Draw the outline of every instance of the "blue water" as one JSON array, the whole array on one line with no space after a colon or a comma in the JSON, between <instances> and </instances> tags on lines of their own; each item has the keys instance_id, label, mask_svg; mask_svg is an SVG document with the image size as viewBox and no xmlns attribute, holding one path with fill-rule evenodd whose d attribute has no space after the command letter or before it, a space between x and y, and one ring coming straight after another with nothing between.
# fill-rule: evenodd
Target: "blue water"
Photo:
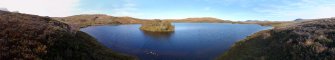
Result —
<instances>
[{"instance_id":1,"label":"blue water","mask_svg":"<svg viewBox=\"0 0 335 60\"><path fill-rule=\"evenodd\" d=\"M212 60L224 53L231 46L236 42L256 32L267 29L270 29L271 27L262 26L254 24L237 24L215 23L174 23L175 27L175 32L167 33L161 33L147 32L139 30L140 24L120 25L113 25L97 26L93 26L80 29L87 33L96 38L99 42L112 49L113 51L126 54L131 55L137 56L140 60Z\"/></svg>"}]
</instances>

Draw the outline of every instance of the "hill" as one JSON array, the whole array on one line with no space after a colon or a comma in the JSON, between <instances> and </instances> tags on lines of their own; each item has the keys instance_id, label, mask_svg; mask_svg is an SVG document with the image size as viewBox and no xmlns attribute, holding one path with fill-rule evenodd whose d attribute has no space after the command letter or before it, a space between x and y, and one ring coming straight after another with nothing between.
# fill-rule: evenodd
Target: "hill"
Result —
<instances>
[{"instance_id":1,"label":"hill","mask_svg":"<svg viewBox=\"0 0 335 60\"><path fill-rule=\"evenodd\" d=\"M53 17L53 19L64 22L71 25L71 26L75 26L84 27L95 25L100 25L117 24L143 24L147 22L151 22L149 21L154 20L156 19L141 19L129 17L117 17L101 14L83 14L81 15L77 15L65 17ZM225 20L209 17L203 17L201 18L194 18L176 19L165 19L163 20L170 21L176 23L226 23L243 24L258 24L264 26L280 26L292 23L293 22L287 21L283 22L265 21L255 21L251 22L245 21L247 22L241 22L235 21Z\"/></svg>"},{"instance_id":2,"label":"hill","mask_svg":"<svg viewBox=\"0 0 335 60\"><path fill-rule=\"evenodd\" d=\"M335 19L333 18L328 18L324 19L316 19L309 21L305 21L292 24L285 26L277 27L273 29L269 30L262 31L255 34L246 38L246 39L236 43L235 44L232 48L220 57L217 59L222 60L334 60L335 58L335 46L334 42L335 36Z\"/></svg>"},{"instance_id":3,"label":"hill","mask_svg":"<svg viewBox=\"0 0 335 60\"><path fill-rule=\"evenodd\" d=\"M124 55L118 54L114 52L97 42L94 38L83 32L78 31L73 29L71 26L48 17L42 17L35 15L24 14L18 13L13 13L4 11L0 11L0 59L11 60L127 60L135 58Z\"/></svg>"},{"instance_id":4,"label":"hill","mask_svg":"<svg viewBox=\"0 0 335 60\"><path fill-rule=\"evenodd\" d=\"M235 24L257 24L263 26L267 26L278 27L287 25L292 24L297 22L289 21L245 21L243 22L232 22Z\"/></svg>"},{"instance_id":5,"label":"hill","mask_svg":"<svg viewBox=\"0 0 335 60\"><path fill-rule=\"evenodd\" d=\"M53 19L67 23L71 25L72 26L76 26L85 27L93 25L99 25L116 24L140 24L148 22L152 22L149 20L155 20L153 19L141 19L129 17L117 17L101 14L83 14L81 15L77 15L65 17L54 17ZM205 18L194 18L178 19L165 19L165 20L173 22L177 22L177 23L181 22L186 23L234 23L231 21L227 20L223 20L215 18L207 17L203 17Z\"/></svg>"},{"instance_id":6,"label":"hill","mask_svg":"<svg viewBox=\"0 0 335 60\"><path fill-rule=\"evenodd\" d=\"M6 8L0 8L0 11L8 11L8 9Z\"/></svg>"},{"instance_id":7,"label":"hill","mask_svg":"<svg viewBox=\"0 0 335 60\"><path fill-rule=\"evenodd\" d=\"M179 19L167 19L165 20L169 20L173 22L181 22L194 23L232 23L232 21L219 19L215 18L208 17L205 17L201 18L193 18Z\"/></svg>"},{"instance_id":8,"label":"hill","mask_svg":"<svg viewBox=\"0 0 335 60\"><path fill-rule=\"evenodd\" d=\"M77 25L81 27L84 27L94 25L99 25L114 24L138 24L142 22L141 19L134 18L130 17L115 17L102 14L85 14L81 15L77 15L66 17L54 17L54 19L67 23L73 25Z\"/></svg>"}]
</instances>

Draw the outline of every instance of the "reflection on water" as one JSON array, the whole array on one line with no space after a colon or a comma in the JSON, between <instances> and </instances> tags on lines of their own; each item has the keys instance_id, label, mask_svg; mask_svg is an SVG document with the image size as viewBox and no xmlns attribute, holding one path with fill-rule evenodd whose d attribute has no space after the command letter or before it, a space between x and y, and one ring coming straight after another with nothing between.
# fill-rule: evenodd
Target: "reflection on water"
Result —
<instances>
[{"instance_id":1,"label":"reflection on water","mask_svg":"<svg viewBox=\"0 0 335 60\"><path fill-rule=\"evenodd\" d=\"M146 32L139 29L140 25L139 24L125 25L115 25L97 26L93 26L81 29L83 31L87 33L96 38L99 42L112 49L113 51L132 55L136 55L141 60L214 60L215 58L223 53L236 42L255 32L266 29L270 28L272 27L266 27L253 24L235 24L213 23L174 23L175 31L171 33Z\"/></svg>"},{"instance_id":2,"label":"reflection on water","mask_svg":"<svg viewBox=\"0 0 335 60\"><path fill-rule=\"evenodd\" d=\"M143 34L152 38L159 39L169 39L171 36L172 34L173 36L174 32L155 32L145 31L141 30L141 31Z\"/></svg>"}]
</instances>

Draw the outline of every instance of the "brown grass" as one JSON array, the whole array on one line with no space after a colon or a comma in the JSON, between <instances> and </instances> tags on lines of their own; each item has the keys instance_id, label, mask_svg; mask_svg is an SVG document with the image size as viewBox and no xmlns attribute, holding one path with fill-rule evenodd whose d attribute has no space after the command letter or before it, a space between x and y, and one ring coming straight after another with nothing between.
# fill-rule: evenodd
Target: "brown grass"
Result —
<instances>
[{"instance_id":1,"label":"brown grass","mask_svg":"<svg viewBox=\"0 0 335 60\"><path fill-rule=\"evenodd\" d=\"M122 60L135 59L128 56L120 55L110 51L109 49L97 43L95 39L86 34L82 32L78 32L74 30L68 25L64 23L57 21L47 17L42 17L34 15L15 13L0 11L0 60L56 60L97 60L95 59L104 60L112 60L116 59L118 60Z\"/></svg>"},{"instance_id":2,"label":"brown grass","mask_svg":"<svg viewBox=\"0 0 335 60\"><path fill-rule=\"evenodd\" d=\"M335 46L334 42L335 32L335 19L331 18L327 19L318 19L313 21L309 21L292 24L285 26L283 26L270 30L259 32L244 40L236 43L233 47L222 56L217 59L222 60L331 60L335 59Z\"/></svg>"}]
</instances>

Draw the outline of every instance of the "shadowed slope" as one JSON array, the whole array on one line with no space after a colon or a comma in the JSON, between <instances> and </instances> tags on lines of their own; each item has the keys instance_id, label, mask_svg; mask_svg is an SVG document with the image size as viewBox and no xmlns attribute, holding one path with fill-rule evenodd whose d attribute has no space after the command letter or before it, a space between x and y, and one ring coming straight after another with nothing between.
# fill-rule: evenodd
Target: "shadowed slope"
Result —
<instances>
[{"instance_id":1,"label":"shadowed slope","mask_svg":"<svg viewBox=\"0 0 335 60\"><path fill-rule=\"evenodd\" d=\"M34 15L15 13L0 11L0 60L11 60L15 59L15 60L19 59L28 60L41 60L39 59L46 60L123 60L134 59L131 57L117 54L111 51L107 48L97 43L95 39L84 33L74 30L66 24L52 19L47 17L42 17Z\"/></svg>"}]
</instances>

